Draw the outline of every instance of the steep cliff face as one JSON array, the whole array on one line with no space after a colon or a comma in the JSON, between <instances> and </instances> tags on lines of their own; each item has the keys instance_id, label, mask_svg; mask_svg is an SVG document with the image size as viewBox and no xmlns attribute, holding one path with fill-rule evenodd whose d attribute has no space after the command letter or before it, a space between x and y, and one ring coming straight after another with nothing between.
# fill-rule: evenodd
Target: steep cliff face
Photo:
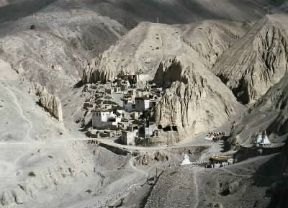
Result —
<instances>
[{"instance_id":1,"label":"steep cliff face","mask_svg":"<svg viewBox=\"0 0 288 208\"><path fill-rule=\"evenodd\" d=\"M276 84L260 99L250 108L249 114L243 116L242 119L238 123L235 128L234 135L238 143L246 144L248 145L252 143L258 133L262 131L266 130L269 137L271 141L276 143L283 142L286 140L288 133L287 128L288 130L288 91L287 93L288 84L287 80L288 76L285 75L280 82Z\"/></svg>"},{"instance_id":2,"label":"steep cliff face","mask_svg":"<svg viewBox=\"0 0 288 208\"><path fill-rule=\"evenodd\" d=\"M46 110L53 116L58 120L61 122L63 122L62 106L61 103L60 99L56 96L49 93L46 88L38 84L34 84L35 93L39 98L38 104L44 108Z\"/></svg>"},{"instance_id":3,"label":"steep cliff face","mask_svg":"<svg viewBox=\"0 0 288 208\"><path fill-rule=\"evenodd\" d=\"M268 133L274 133L280 136L287 135L288 133L288 104L288 93L287 91L288 87L287 76L286 74L281 80L281 81L271 88L259 102L254 106L255 110L253 112L261 111L262 112L273 112L275 119L270 122L267 128Z\"/></svg>"},{"instance_id":4,"label":"steep cliff face","mask_svg":"<svg viewBox=\"0 0 288 208\"><path fill-rule=\"evenodd\" d=\"M156 107L156 122L164 128L168 126L177 126L180 131L183 130L193 134L202 133L221 126L236 114L242 110L242 106L238 103L230 90L212 73L204 68L196 67L192 65L187 65L185 60L179 58L170 61L170 65L167 63L160 65L159 73L156 73L155 80L158 84L162 83L162 86L167 87L164 95ZM165 69L162 65L166 65Z\"/></svg>"},{"instance_id":5,"label":"steep cliff face","mask_svg":"<svg viewBox=\"0 0 288 208\"><path fill-rule=\"evenodd\" d=\"M217 63L213 70L234 93L238 100L245 104L253 103L267 92L269 88L281 80L287 71L288 67L287 60L288 62L288 34L287 36L288 21L287 23L288 15L273 15L271 16L267 16L256 24L251 31L250 31L238 42L223 54L223 55Z\"/></svg>"},{"instance_id":6,"label":"steep cliff face","mask_svg":"<svg viewBox=\"0 0 288 208\"><path fill-rule=\"evenodd\" d=\"M204 64L207 68L211 68L221 54L240 37L244 34L245 26L239 23L231 22L204 21L196 24L182 25L169 25L150 23L142 23L125 36L114 46L112 46L99 57L95 58L87 67L83 74L82 83L112 80L116 76L121 72L130 73L130 74L141 73L148 74L153 77L161 61L172 59L176 56L186 56L196 60Z\"/></svg>"}]
</instances>

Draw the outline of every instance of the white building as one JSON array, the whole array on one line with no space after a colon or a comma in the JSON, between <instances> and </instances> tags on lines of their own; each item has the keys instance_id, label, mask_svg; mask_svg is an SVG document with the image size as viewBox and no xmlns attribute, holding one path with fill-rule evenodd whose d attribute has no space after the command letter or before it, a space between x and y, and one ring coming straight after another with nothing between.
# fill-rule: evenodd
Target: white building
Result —
<instances>
[{"instance_id":1,"label":"white building","mask_svg":"<svg viewBox=\"0 0 288 208\"><path fill-rule=\"evenodd\" d=\"M117 117L111 110L96 110L98 111L94 111L92 115L92 127L95 128L101 129L106 128L117 127L118 123L121 121L121 117Z\"/></svg>"},{"instance_id":2,"label":"white building","mask_svg":"<svg viewBox=\"0 0 288 208\"><path fill-rule=\"evenodd\" d=\"M138 112L142 112L150 108L150 99L145 97L136 97L135 100L135 110Z\"/></svg>"}]
</instances>

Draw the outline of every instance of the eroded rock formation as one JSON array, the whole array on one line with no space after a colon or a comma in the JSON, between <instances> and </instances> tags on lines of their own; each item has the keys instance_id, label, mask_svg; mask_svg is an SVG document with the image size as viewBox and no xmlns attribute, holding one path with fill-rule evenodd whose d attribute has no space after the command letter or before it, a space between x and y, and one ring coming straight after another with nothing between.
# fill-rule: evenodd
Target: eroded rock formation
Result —
<instances>
[{"instance_id":1,"label":"eroded rock formation","mask_svg":"<svg viewBox=\"0 0 288 208\"><path fill-rule=\"evenodd\" d=\"M54 117L61 122L63 121L62 108L61 102L59 98L58 97L54 95L49 93L45 87L40 85L40 84L37 83L33 85L35 92L36 96L40 97L39 98L38 104L41 106L46 110Z\"/></svg>"},{"instance_id":2,"label":"eroded rock formation","mask_svg":"<svg viewBox=\"0 0 288 208\"><path fill-rule=\"evenodd\" d=\"M234 93L238 100L245 104L252 103L254 102L266 93L270 87L279 82L283 77L287 71L288 67L287 60L288 62L288 41L287 28L288 28L287 21L288 15L270 15L272 16L267 16L256 24L243 38L224 53L214 68L215 73L221 78Z\"/></svg>"},{"instance_id":3,"label":"eroded rock formation","mask_svg":"<svg viewBox=\"0 0 288 208\"><path fill-rule=\"evenodd\" d=\"M167 88L164 95L156 107L156 122L164 128L168 126L177 126L179 130L183 130L195 134L206 131L215 127L221 126L242 109L241 105L237 103L236 99L228 88L213 74L210 71L196 67L192 65L187 65L185 61L186 60L176 59L170 60L170 65L166 63L160 65L158 72L156 73L155 80L158 84L162 83L162 86Z\"/></svg>"}]
</instances>

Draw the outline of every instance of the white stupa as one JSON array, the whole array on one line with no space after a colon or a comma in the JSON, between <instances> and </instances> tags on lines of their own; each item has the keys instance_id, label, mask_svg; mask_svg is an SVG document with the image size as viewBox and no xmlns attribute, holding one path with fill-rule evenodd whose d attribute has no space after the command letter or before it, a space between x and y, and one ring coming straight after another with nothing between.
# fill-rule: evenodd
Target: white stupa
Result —
<instances>
[{"instance_id":1,"label":"white stupa","mask_svg":"<svg viewBox=\"0 0 288 208\"><path fill-rule=\"evenodd\" d=\"M262 140L260 144L263 145L270 145L271 143L266 133L266 131L262 136Z\"/></svg>"},{"instance_id":2,"label":"white stupa","mask_svg":"<svg viewBox=\"0 0 288 208\"><path fill-rule=\"evenodd\" d=\"M256 140L256 144L261 144L262 140L262 134L260 134L262 133L258 134Z\"/></svg>"},{"instance_id":3,"label":"white stupa","mask_svg":"<svg viewBox=\"0 0 288 208\"><path fill-rule=\"evenodd\" d=\"M186 153L184 156L184 160L182 161L181 165L187 165L191 164L191 162L189 157Z\"/></svg>"},{"instance_id":4,"label":"white stupa","mask_svg":"<svg viewBox=\"0 0 288 208\"><path fill-rule=\"evenodd\" d=\"M266 133L266 131L264 131L264 132L257 135L256 142L254 142L258 145L270 145L271 143Z\"/></svg>"}]
</instances>

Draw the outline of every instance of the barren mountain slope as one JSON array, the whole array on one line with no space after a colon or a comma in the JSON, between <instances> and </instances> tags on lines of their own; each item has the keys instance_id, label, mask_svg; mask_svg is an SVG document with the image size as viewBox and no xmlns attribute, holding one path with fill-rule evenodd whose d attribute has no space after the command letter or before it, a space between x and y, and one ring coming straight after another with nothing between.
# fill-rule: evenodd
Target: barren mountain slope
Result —
<instances>
[{"instance_id":1,"label":"barren mountain slope","mask_svg":"<svg viewBox=\"0 0 288 208\"><path fill-rule=\"evenodd\" d=\"M140 73L149 74L152 79L161 61L168 60L176 56L183 56L190 57L192 62L200 62L208 68L211 68L216 61L217 57L221 55L236 40L243 35L247 26L240 23L221 21L206 21L195 24L185 25L170 25L150 23L142 23L125 36L114 46L112 46L99 57L93 60L86 70L83 77L82 83L111 80L117 76L120 72L131 73L131 74Z\"/></svg>"},{"instance_id":2,"label":"barren mountain slope","mask_svg":"<svg viewBox=\"0 0 288 208\"><path fill-rule=\"evenodd\" d=\"M143 1L97 1L92 1L66 0L62 1L48 0L24 0L22 1L6 1L1 8L0 17L0 52L1 66L5 65L1 73L7 77L15 79L23 77L28 80L35 82L47 87L49 93L58 95L63 102L63 99L71 100L67 95L67 90L71 91L71 88L79 81L84 67L90 58L97 56L118 40L120 36L126 33L126 27L132 28L130 24L124 26L119 23L127 21L127 17L136 24L140 21L154 19L153 14L157 16L161 10L165 15L160 17L160 21L167 22L175 22L194 21L191 15L197 16L196 20L201 13L192 14L189 9L195 10L193 0L191 6L189 2ZM228 5L239 13L239 18L243 16L252 20L259 18L263 12L262 7L257 5L251 7L258 11L247 16L237 7L238 3L229 2L223 1L222 3ZM190 31L189 26L182 27L178 26L176 28L172 27L163 33L175 32L185 30ZM170 11L176 8L181 18L174 14L170 14L165 10L170 7ZM170 39L166 41L168 51L170 50L175 41ZM149 11L155 11L151 14L146 12L139 18L140 11L145 11L143 7L144 4ZM216 4L207 10L215 10L215 15L221 11ZM153 59L154 54L149 53L143 57L153 56L146 59ZM233 41L234 36L227 35L228 41ZM138 9L130 13L130 6L134 7ZM227 23L230 28L237 28L238 26ZM245 8L252 4L239 3ZM151 44L162 45L158 42L151 40ZM64 106L64 114L71 111ZM207 7L208 3L202 2L202 7ZM161 59L154 63L156 69ZM208 11L207 18L211 17ZM178 42L183 42L180 37ZM226 16L228 20L231 15ZM185 46L187 51L191 50ZM157 53L156 45L154 49ZM131 50L132 54L136 51ZM219 33L225 33L223 30ZM129 59L132 57L123 57ZM159 6L155 8L155 4ZM239 32L231 32L235 34ZM179 45L175 47L183 47Z\"/></svg>"},{"instance_id":3,"label":"barren mountain slope","mask_svg":"<svg viewBox=\"0 0 288 208\"><path fill-rule=\"evenodd\" d=\"M283 14L279 15L271 15L267 16L254 25L250 31L239 41L223 54L215 66L213 70L234 93L238 100L245 104L254 102L266 93L269 88L281 80L286 72L288 67L287 61L288 59L288 36L287 32L288 24L288 16Z\"/></svg>"},{"instance_id":4,"label":"barren mountain slope","mask_svg":"<svg viewBox=\"0 0 288 208\"><path fill-rule=\"evenodd\" d=\"M288 89L287 75L285 75L280 82L276 84L260 99L252 106L250 111L244 116L238 121L238 125L235 126L234 136L236 136L238 143L249 145L253 142L259 132L266 130L272 142L277 143L285 142L288 133L287 129L288 119L288 108L287 104L288 102L288 98L287 87Z\"/></svg>"},{"instance_id":5,"label":"barren mountain slope","mask_svg":"<svg viewBox=\"0 0 288 208\"><path fill-rule=\"evenodd\" d=\"M0 29L0 35L3 34L0 38L0 59L7 63L20 75L31 81L38 82L43 85L47 86L49 90L58 92L62 89L66 89L73 86L78 80L80 76L80 72L88 59L97 51L99 52L109 45L126 31L120 24L105 17L98 16L97 14L83 10L71 12L47 12L39 13L33 17L31 16L15 22L8 26ZM98 44L97 50L92 49ZM105 37L106 41L102 41Z\"/></svg>"},{"instance_id":6,"label":"barren mountain slope","mask_svg":"<svg viewBox=\"0 0 288 208\"><path fill-rule=\"evenodd\" d=\"M21 208L58 207L70 207L85 201L87 202L77 207L85 207L91 199L91 207L103 207L110 200L115 200L123 191L127 192L132 184L139 183L143 179L143 175L135 173L129 165L127 156L120 156L94 144L87 144L88 141L79 134L74 134L67 130L63 124L53 118L36 104L37 97L26 92L31 88L30 83L24 82L20 84L14 81L0 81L0 113L1 117L0 126L0 178L1 182L0 187L0 207L7 208L17 207ZM118 184L116 189L111 188L113 183ZM128 177L123 182L118 178Z\"/></svg>"}]
</instances>

